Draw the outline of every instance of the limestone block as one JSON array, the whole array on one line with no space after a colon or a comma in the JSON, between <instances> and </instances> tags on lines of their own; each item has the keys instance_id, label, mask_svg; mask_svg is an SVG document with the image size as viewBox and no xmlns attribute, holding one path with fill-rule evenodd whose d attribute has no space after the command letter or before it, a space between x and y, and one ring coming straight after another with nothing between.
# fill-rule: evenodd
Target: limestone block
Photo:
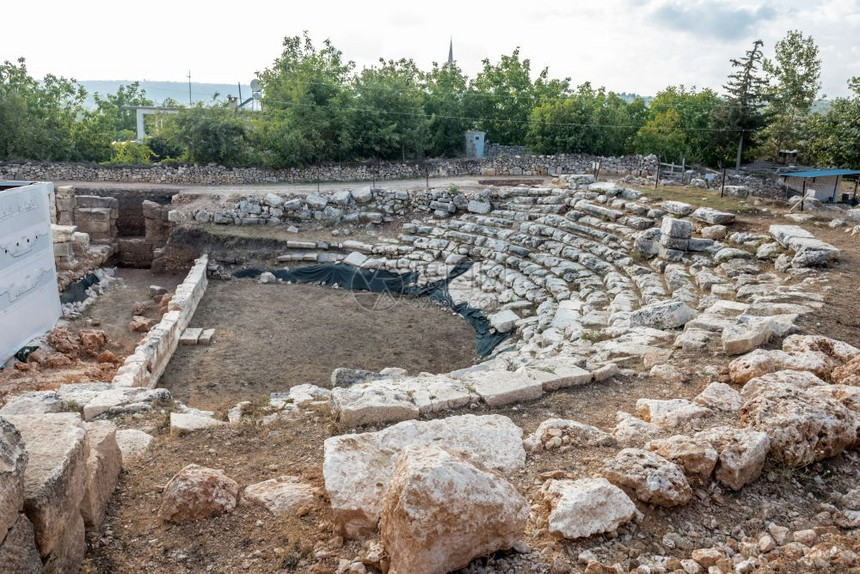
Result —
<instances>
[{"instance_id":1,"label":"limestone block","mask_svg":"<svg viewBox=\"0 0 860 574\"><path fill-rule=\"evenodd\" d=\"M102 414L108 412L112 413L150 411L152 402L167 401L171 399L170 393L165 389L125 388L119 387L114 387L99 394L83 406L83 415L85 420L90 421Z\"/></svg>"},{"instance_id":2,"label":"limestone block","mask_svg":"<svg viewBox=\"0 0 860 574\"><path fill-rule=\"evenodd\" d=\"M766 433L770 439L770 456L791 466L802 466L837 455L856 444L860 419L839 401L791 387L775 387L771 386L761 391L741 407L741 426Z\"/></svg>"},{"instance_id":3,"label":"limestone block","mask_svg":"<svg viewBox=\"0 0 860 574\"><path fill-rule=\"evenodd\" d=\"M310 506L319 495L319 489L302 482L298 477L282 476L277 478L271 479L245 487L242 493L242 501L262 506L277 516L294 516L299 514L302 508Z\"/></svg>"},{"instance_id":4,"label":"limestone block","mask_svg":"<svg viewBox=\"0 0 860 574\"><path fill-rule=\"evenodd\" d=\"M499 332L508 332L512 330L517 322L520 318L516 313L510 310L504 310L497 313L491 314L488 318L492 327Z\"/></svg>"},{"instance_id":5,"label":"limestone block","mask_svg":"<svg viewBox=\"0 0 860 574\"><path fill-rule=\"evenodd\" d=\"M24 477L25 498L24 510L34 527L37 546L43 559L61 548L65 532L75 530L77 520L81 520L79 508L85 493L87 481L87 462L89 454L87 435L80 417L77 413L54 413L37 415L7 416L7 420L16 426L27 445L29 458ZM81 539L83 539L83 530L81 526Z\"/></svg>"},{"instance_id":6,"label":"limestone block","mask_svg":"<svg viewBox=\"0 0 860 574\"><path fill-rule=\"evenodd\" d=\"M109 500L112 494L122 466L122 454L116 440L116 427L112 422L106 421L85 422L90 449L87 465L87 484L85 494L81 506L81 514L86 527L98 529L103 521Z\"/></svg>"},{"instance_id":7,"label":"limestone block","mask_svg":"<svg viewBox=\"0 0 860 574\"><path fill-rule=\"evenodd\" d=\"M23 513L16 515L17 519L9 530L4 539L0 538L0 564L5 572L17 574L42 574L43 567L40 555L36 547L33 526Z\"/></svg>"},{"instance_id":8,"label":"limestone block","mask_svg":"<svg viewBox=\"0 0 860 574\"><path fill-rule=\"evenodd\" d=\"M582 538L601 533L613 532L620 526L636 518L639 513L635 505L623 491L603 478L574 480L551 480L546 482L542 489L544 500L548 502L551 508L548 521L550 533L570 539Z\"/></svg>"},{"instance_id":9,"label":"limestone block","mask_svg":"<svg viewBox=\"0 0 860 574\"><path fill-rule=\"evenodd\" d=\"M597 428L574 420L553 418L543 421L532 435L523 440L524 448L531 452L539 452L544 449L550 450L565 445L578 447L613 446L617 443L611 435Z\"/></svg>"},{"instance_id":10,"label":"limestone block","mask_svg":"<svg viewBox=\"0 0 860 574\"><path fill-rule=\"evenodd\" d=\"M190 327L185 329L179 339L179 345L197 345L199 339L202 334L203 330L202 328L192 328Z\"/></svg>"},{"instance_id":11,"label":"limestone block","mask_svg":"<svg viewBox=\"0 0 860 574\"><path fill-rule=\"evenodd\" d=\"M338 421L347 426L356 426L375 423L404 421L419 418L419 409L410 396L398 388L385 385L372 385L368 384L345 388L336 388L332 390L331 402L333 414Z\"/></svg>"},{"instance_id":12,"label":"limestone block","mask_svg":"<svg viewBox=\"0 0 860 574\"><path fill-rule=\"evenodd\" d=\"M25 472L28 460L27 448L19 430L11 423L0 415L0 541L18 519L18 514L23 507L25 495Z\"/></svg>"},{"instance_id":13,"label":"limestone block","mask_svg":"<svg viewBox=\"0 0 860 574\"><path fill-rule=\"evenodd\" d=\"M207 428L219 426L226 424L225 422L217 420L208 415L199 412L192 412L183 413L173 412L170 413L170 434L173 436L179 436Z\"/></svg>"},{"instance_id":14,"label":"limestone block","mask_svg":"<svg viewBox=\"0 0 860 574\"><path fill-rule=\"evenodd\" d=\"M733 213L722 212L706 207L700 207L691 214L693 218L708 224L711 225L724 225L733 222L736 217Z\"/></svg>"},{"instance_id":15,"label":"limestone block","mask_svg":"<svg viewBox=\"0 0 860 574\"><path fill-rule=\"evenodd\" d=\"M16 396L9 399L4 407L0 409L0 415L31 415L48 413L63 412L69 410L65 402L56 391L33 391Z\"/></svg>"},{"instance_id":16,"label":"limestone block","mask_svg":"<svg viewBox=\"0 0 860 574\"><path fill-rule=\"evenodd\" d=\"M730 413L737 413L743 402L740 393L730 386L724 383L716 382L712 382L698 395L693 399L695 403L708 407Z\"/></svg>"},{"instance_id":17,"label":"limestone block","mask_svg":"<svg viewBox=\"0 0 860 574\"><path fill-rule=\"evenodd\" d=\"M630 322L631 326L651 327L657 329L672 329L680 327L693 319L697 316L697 312L684 302L676 300L670 300L644 306L630 314Z\"/></svg>"},{"instance_id":18,"label":"limestone block","mask_svg":"<svg viewBox=\"0 0 860 574\"><path fill-rule=\"evenodd\" d=\"M528 504L513 485L476 463L435 446L408 447L399 458L383 501L381 524L381 539L391 559L390 574L432 574L449 572L468 565L474 558L513 547L523 535L529 512Z\"/></svg>"},{"instance_id":19,"label":"limestone block","mask_svg":"<svg viewBox=\"0 0 860 574\"><path fill-rule=\"evenodd\" d=\"M387 491L397 460L405 448L412 445L439 445L487 468L505 474L524 468L526 454L522 445L522 430L506 417L495 415L480 416L463 415L423 422L406 421L374 433L352 434L331 437L325 441L323 468L325 483L337 523L345 534L353 536L375 528L381 514L382 500Z\"/></svg>"},{"instance_id":20,"label":"limestone block","mask_svg":"<svg viewBox=\"0 0 860 574\"><path fill-rule=\"evenodd\" d=\"M694 207L686 203L675 201L665 201L660 205L664 210L671 214L683 217L689 215L694 212Z\"/></svg>"},{"instance_id":21,"label":"limestone block","mask_svg":"<svg viewBox=\"0 0 860 574\"><path fill-rule=\"evenodd\" d=\"M497 370L472 373L463 378L463 384L470 390L477 394L488 406L498 406L517 402L538 399L543 393L543 387L541 382L522 373Z\"/></svg>"},{"instance_id":22,"label":"limestone block","mask_svg":"<svg viewBox=\"0 0 860 574\"><path fill-rule=\"evenodd\" d=\"M142 431L135 429L121 429L116 432L116 441L121 453L123 467L138 458L144 454L154 439L154 437Z\"/></svg>"},{"instance_id":23,"label":"limestone block","mask_svg":"<svg viewBox=\"0 0 860 574\"><path fill-rule=\"evenodd\" d=\"M689 239L692 232L692 225L689 221L677 219L667 216L662 219L660 230L662 235L683 239Z\"/></svg>"}]
</instances>

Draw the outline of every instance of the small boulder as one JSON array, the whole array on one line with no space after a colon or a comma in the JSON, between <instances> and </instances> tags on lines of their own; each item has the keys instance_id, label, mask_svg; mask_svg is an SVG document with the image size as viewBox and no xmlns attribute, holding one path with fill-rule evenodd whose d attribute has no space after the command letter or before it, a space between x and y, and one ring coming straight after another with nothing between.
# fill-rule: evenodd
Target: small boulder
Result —
<instances>
[{"instance_id":1,"label":"small boulder","mask_svg":"<svg viewBox=\"0 0 860 574\"><path fill-rule=\"evenodd\" d=\"M551 480L546 482L542 488L543 497L550 508L548 522L550 533L569 539L583 538L602 533L613 532L620 526L636 518L639 513L634 503L622 490L603 478L574 480Z\"/></svg>"},{"instance_id":2,"label":"small boulder","mask_svg":"<svg viewBox=\"0 0 860 574\"><path fill-rule=\"evenodd\" d=\"M632 448L628 448L621 451L612 459L606 462L603 472L604 476L615 485L631 490L640 501L661 506L669 507L686 504L692 498L692 491L686 478L678 465L653 452Z\"/></svg>"},{"instance_id":3,"label":"small boulder","mask_svg":"<svg viewBox=\"0 0 860 574\"><path fill-rule=\"evenodd\" d=\"M499 476L458 456L434 446L407 448L397 462L388 491L384 497L381 524L382 541L391 559L390 574L443 574L468 565L474 558L513 547L523 536L529 513L528 503L512 485Z\"/></svg>"},{"instance_id":4,"label":"small boulder","mask_svg":"<svg viewBox=\"0 0 860 574\"><path fill-rule=\"evenodd\" d=\"M208 518L232 511L236 505L239 488L238 483L226 476L222 470L202 467L192 463L173 476L164 488L159 515L164 522L183 523L202 518Z\"/></svg>"},{"instance_id":5,"label":"small boulder","mask_svg":"<svg viewBox=\"0 0 860 574\"><path fill-rule=\"evenodd\" d=\"M648 442L645 448L658 454L681 467L690 484L707 485L718 459L718 453L710 443L701 439L695 439L681 434L664 439L660 439Z\"/></svg>"},{"instance_id":6,"label":"small boulder","mask_svg":"<svg viewBox=\"0 0 860 574\"><path fill-rule=\"evenodd\" d=\"M714 475L718 481L736 491L758 478L762 471L770 448L770 441L766 433L747 429L739 429L732 427L716 427L696 434L694 438L707 441L715 447L719 454L719 458Z\"/></svg>"},{"instance_id":7,"label":"small boulder","mask_svg":"<svg viewBox=\"0 0 860 574\"><path fill-rule=\"evenodd\" d=\"M644 420L655 424L666 429L674 429L680 426L694 423L713 414L709 409L693 403L685 399L658 400L652 399L639 399L636 404L637 414Z\"/></svg>"},{"instance_id":8,"label":"small boulder","mask_svg":"<svg viewBox=\"0 0 860 574\"><path fill-rule=\"evenodd\" d=\"M21 434L15 426L4 418L0 416L0 541L6 534L7 530L11 528L16 521L24 503L24 475L28 460L28 452Z\"/></svg>"},{"instance_id":9,"label":"small boulder","mask_svg":"<svg viewBox=\"0 0 860 574\"><path fill-rule=\"evenodd\" d=\"M713 382L706 387L699 395L694 398L694 402L700 405L730 413L737 413L743 402L740 393L730 386L724 383L717 382Z\"/></svg>"},{"instance_id":10,"label":"small boulder","mask_svg":"<svg viewBox=\"0 0 860 574\"><path fill-rule=\"evenodd\" d=\"M124 429L116 431L116 440L121 453L123 466L138 458L144 454L154 439L154 437L142 431L134 429Z\"/></svg>"},{"instance_id":11,"label":"small boulder","mask_svg":"<svg viewBox=\"0 0 860 574\"><path fill-rule=\"evenodd\" d=\"M141 316L133 316L133 317L129 324L129 330L136 332L147 332L152 329L153 322L151 319Z\"/></svg>"}]
</instances>

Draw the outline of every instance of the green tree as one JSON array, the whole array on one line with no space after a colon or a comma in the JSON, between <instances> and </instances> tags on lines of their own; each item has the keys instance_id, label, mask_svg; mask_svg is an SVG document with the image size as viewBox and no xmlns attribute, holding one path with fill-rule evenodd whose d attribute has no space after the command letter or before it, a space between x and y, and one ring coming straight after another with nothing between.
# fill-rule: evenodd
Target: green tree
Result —
<instances>
[{"instance_id":1,"label":"green tree","mask_svg":"<svg viewBox=\"0 0 860 574\"><path fill-rule=\"evenodd\" d=\"M519 47L509 56L503 55L498 64L492 64L488 58L483 60L483 68L471 84L473 103L470 107L479 119L478 128L486 132L488 140L497 143L516 145L525 144L532 109L546 102L563 97L568 93L569 79L559 80L549 78L548 68L544 68L535 80L531 81L531 63L529 59L520 59Z\"/></svg>"},{"instance_id":2,"label":"green tree","mask_svg":"<svg viewBox=\"0 0 860 574\"><path fill-rule=\"evenodd\" d=\"M750 50L746 51L744 59L730 59L734 72L728 76L728 81L723 87L726 93L726 97L723 103L714 109L712 117L714 132L713 142L715 146L722 149L720 155L729 157L729 150L736 142L737 150L735 155L736 169L740 169L745 149L749 149L757 133L764 125L764 116L762 112L763 100L763 90L766 84L759 74L762 57L762 40L756 40Z\"/></svg>"},{"instance_id":3,"label":"green tree","mask_svg":"<svg viewBox=\"0 0 860 574\"><path fill-rule=\"evenodd\" d=\"M106 95L94 94L96 106L96 114L101 115L104 122L111 127L114 133L110 136L117 141L132 140L136 138L136 111L128 106L154 106L153 101L146 96L146 92L140 86L139 82L133 82L127 85L120 85L115 93Z\"/></svg>"},{"instance_id":4,"label":"green tree","mask_svg":"<svg viewBox=\"0 0 860 574\"><path fill-rule=\"evenodd\" d=\"M271 67L259 74L263 88L262 103L264 112L259 118L260 137L267 152L267 163L279 167L325 161L346 159L352 146L350 139L348 79L355 64L343 61L342 53L327 40L318 51L305 31L303 36L285 37L283 52Z\"/></svg>"},{"instance_id":5,"label":"green tree","mask_svg":"<svg viewBox=\"0 0 860 574\"><path fill-rule=\"evenodd\" d=\"M654 153L667 160L675 161L685 157L687 163L700 163L712 165L719 161L716 149L710 144L711 124L711 114L722 102L718 95L710 89L698 90L694 87L688 90L683 86L670 86L657 94L649 105L648 118L636 137L635 149L641 153Z\"/></svg>"},{"instance_id":6,"label":"green tree","mask_svg":"<svg viewBox=\"0 0 860 574\"><path fill-rule=\"evenodd\" d=\"M851 97L834 99L825 114L811 114L806 117L803 132L809 135L807 146L808 153L816 164L853 169L860 167L860 83L856 77L847 82L854 93Z\"/></svg>"},{"instance_id":7,"label":"green tree","mask_svg":"<svg viewBox=\"0 0 860 574\"><path fill-rule=\"evenodd\" d=\"M429 146L428 153L435 157L456 157L463 153L465 132L475 127L474 119L470 118L468 79L455 63L440 66L435 63L430 71L422 75L424 113L428 116Z\"/></svg>"},{"instance_id":8,"label":"green tree","mask_svg":"<svg viewBox=\"0 0 860 574\"><path fill-rule=\"evenodd\" d=\"M247 136L247 126L241 115L224 106L207 107L199 103L194 106L181 109L178 113L165 119L165 129L158 136L166 139L165 146L180 146L185 150L184 159L199 164L215 163L228 166L244 164L249 154Z\"/></svg>"},{"instance_id":9,"label":"green tree","mask_svg":"<svg viewBox=\"0 0 860 574\"><path fill-rule=\"evenodd\" d=\"M819 50L812 37L806 37L799 30L791 30L775 46L774 60L764 59L763 67L768 79L766 94L768 105L769 124L763 132L762 142L764 151L775 159L780 149L796 147L801 137L800 127L816 99L821 88L820 77L821 61L819 57Z\"/></svg>"},{"instance_id":10,"label":"green tree","mask_svg":"<svg viewBox=\"0 0 860 574\"><path fill-rule=\"evenodd\" d=\"M422 106L423 95L419 83L419 70L412 60L401 59L397 62L380 60L380 67L365 68L354 81L352 108L352 116L349 121L352 132L353 151L359 158L406 159L408 151L409 157L422 157L427 147L428 131L428 121Z\"/></svg>"},{"instance_id":11,"label":"green tree","mask_svg":"<svg viewBox=\"0 0 860 574\"><path fill-rule=\"evenodd\" d=\"M24 58L20 58L16 63L5 61L0 67L0 157L13 157L43 160L68 160L76 158L74 134L76 117L83 112L83 101L86 94L84 89L71 80L49 74L40 82L29 75Z\"/></svg>"},{"instance_id":12,"label":"green tree","mask_svg":"<svg viewBox=\"0 0 860 574\"><path fill-rule=\"evenodd\" d=\"M587 153L606 156L627 154L631 149L634 137L644 122L644 104L640 98L629 104L612 92L607 94L604 88L594 90L589 82L578 86L576 92L565 98L549 100L533 109L527 139L530 150L542 154L567 153Z\"/></svg>"}]
</instances>

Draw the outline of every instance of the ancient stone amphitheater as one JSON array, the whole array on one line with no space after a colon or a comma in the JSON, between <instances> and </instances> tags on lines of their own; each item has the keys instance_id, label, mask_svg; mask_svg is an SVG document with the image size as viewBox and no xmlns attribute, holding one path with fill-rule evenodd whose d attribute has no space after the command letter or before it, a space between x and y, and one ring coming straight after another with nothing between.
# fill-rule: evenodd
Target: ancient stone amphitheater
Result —
<instances>
[{"instance_id":1,"label":"ancient stone amphitheater","mask_svg":"<svg viewBox=\"0 0 860 574\"><path fill-rule=\"evenodd\" d=\"M417 190L359 189L328 194L178 194L169 205L144 205L147 229L153 267L180 266L196 257L185 279L164 302L164 312L108 381L77 382L8 398L0 413L0 533L0 570L12 572L67 571L124 564L128 571L441 572L664 572L843 571L860 566L854 547L860 520L860 494L850 486L860 469L852 450L860 440L860 348L810 331L808 318L826 306L831 273L845 254L779 214L761 230L739 225L735 213L650 197L620 181L595 183L592 175L563 175L547 186ZM446 284L451 303L495 334L510 333L476 365L444 373L413 373L407 364L377 371L337 368L327 386L295 382L261 403L248 399L220 414L177 402L158 383L179 345L220 345L219 333L189 326L211 280L270 283L272 289L289 289L277 271L323 264L396 273L417 272L421 285L443 280L465 261L472 267ZM191 444L207 453L260 429L270 438L284 431L322 433L319 456L302 464L311 471L292 474L271 470L269 478L252 483L231 479L228 459L214 468L196 455L185 455L186 468L159 469L159 454ZM140 544L158 547L168 535L207 538L212 520L238 520L252 508L275 521L310 515L310 547L293 553L277 545L232 549L204 546L218 560L165 549L144 563L122 562ZM211 241L212 234L241 228L294 230L273 256L239 264L228 243ZM134 521L126 500L143 474L157 475L147 499L153 525L126 538L116 532ZM328 228L336 240L312 240L301 235L306 228ZM82 229L55 229L55 242L68 241ZM221 523L222 535L230 539L237 524ZM611 412L612 421L590 416L590 411ZM622 393L627 411L613 404Z\"/></svg>"}]
</instances>

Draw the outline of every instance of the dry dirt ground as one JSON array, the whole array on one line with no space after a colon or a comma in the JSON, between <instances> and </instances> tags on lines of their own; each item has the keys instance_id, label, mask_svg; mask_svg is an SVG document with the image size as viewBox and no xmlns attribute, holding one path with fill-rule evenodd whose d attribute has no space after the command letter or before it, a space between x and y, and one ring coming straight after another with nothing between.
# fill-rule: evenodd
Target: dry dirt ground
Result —
<instances>
[{"instance_id":1,"label":"dry dirt ground","mask_svg":"<svg viewBox=\"0 0 860 574\"><path fill-rule=\"evenodd\" d=\"M157 306L148 296L148 286L157 284L172 292L183 279L183 275L154 275L147 270L131 269L117 269L116 278L104 292L85 311L82 316L66 322L66 328L74 334L81 329L96 329L104 331L108 339L106 349L112 352L120 362L128 355L132 353L143 333L129 331L129 323L132 317L131 311L136 301L149 302L144 315L156 322L160 319ZM33 390L52 389L63 383L110 380L117 365L99 363L94 357L81 354L73 365L61 368L51 369L28 362L28 371L15 368L0 370L0 403L5 402L5 397Z\"/></svg>"},{"instance_id":2,"label":"dry dirt ground","mask_svg":"<svg viewBox=\"0 0 860 574\"><path fill-rule=\"evenodd\" d=\"M314 285L260 284L253 280L211 281L190 325L216 329L215 342L209 346L180 346L160 382L175 398L193 407L208 410L224 410L241 401L267 401L270 392L285 391L294 385L307 383L328 387L333 369L345 367L378 371L387 367L401 367L415 373L423 372L442 373L472 365L477 361L473 329L465 320L447 310L410 298L395 299L378 294L353 292Z\"/></svg>"}]
</instances>

